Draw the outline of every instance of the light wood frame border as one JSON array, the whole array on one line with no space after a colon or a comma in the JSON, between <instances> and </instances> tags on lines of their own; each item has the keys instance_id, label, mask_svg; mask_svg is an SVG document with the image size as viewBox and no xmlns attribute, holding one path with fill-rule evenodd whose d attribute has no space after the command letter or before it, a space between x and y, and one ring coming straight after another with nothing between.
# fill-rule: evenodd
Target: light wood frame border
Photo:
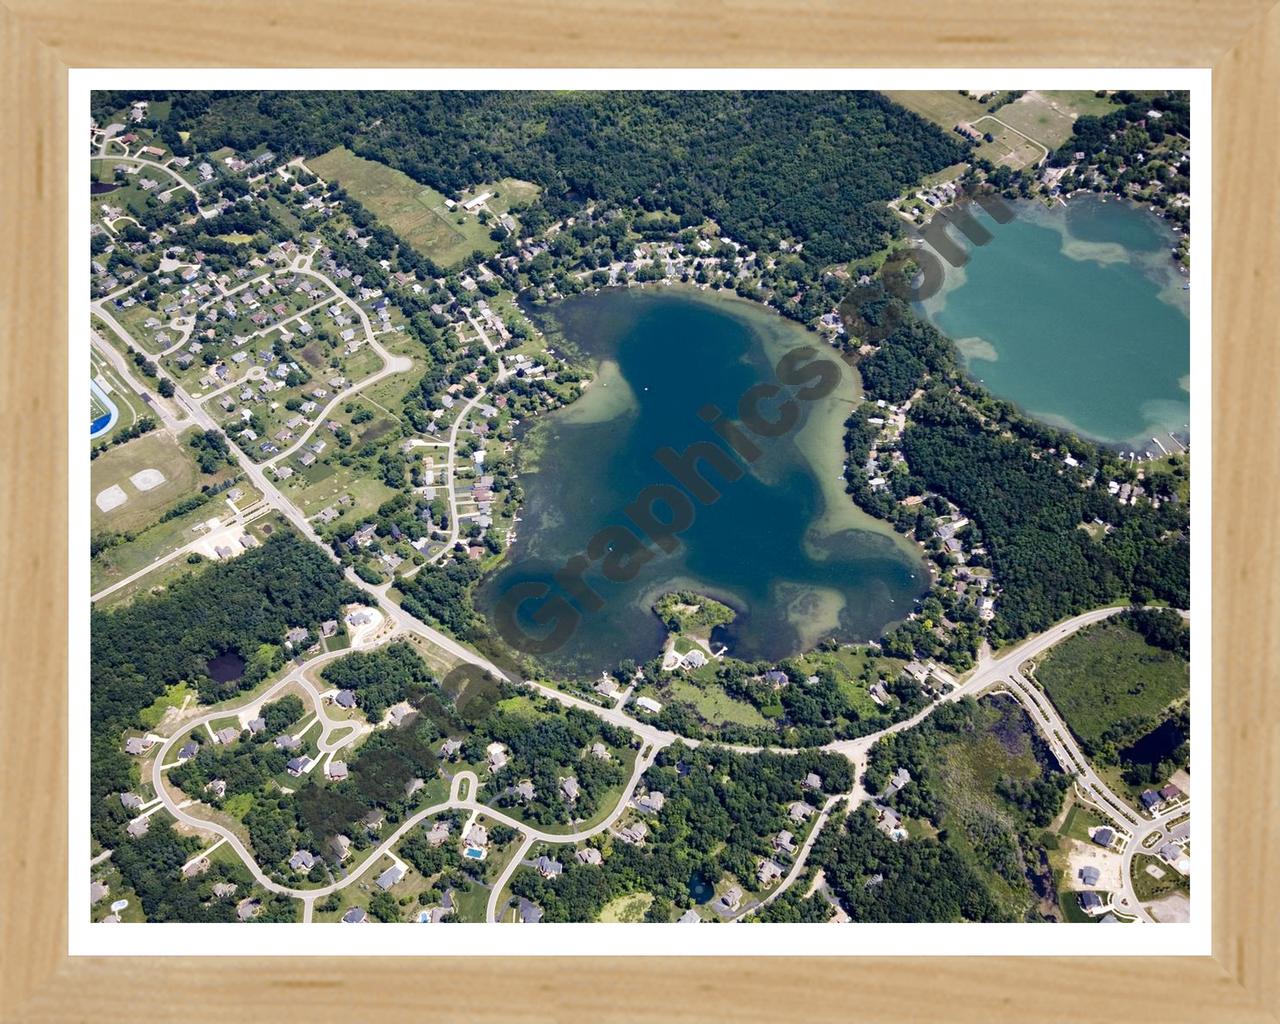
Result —
<instances>
[{"instance_id":1,"label":"light wood frame border","mask_svg":"<svg viewBox=\"0 0 1280 1024\"><path fill-rule=\"evenodd\" d=\"M1280 253L1275 187L1280 180L1276 103L1280 96L1280 9L1267 0L1165 0L1141 6L1082 0L1064 6L1019 0L985 10L927 0L875 3L656 0L643 6L581 0L457 5L325 0L156 0L134 5L118 0L1 0L0 5L0 121L7 157L0 179L0 613L0 693L5 719L0 748L0 1011L3 1021L194 1019L243 1013L248 1019L541 1021L834 1019L1068 1021L1116 1014L1174 1021L1276 1021L1280 1012L1280 898L1269 874L1280 848L1280 730L1277 726L1277 540L1274 511L1280 474L1280 351L1275 344L1280 290L1269 277ZM1214 789L1213 957L1177 959L830 960L472 959L305 960L68 958L66 920L66 330L66 71L77 66L300 66L1211 66L1214 70Z\"/></svg>"}]
</instances>

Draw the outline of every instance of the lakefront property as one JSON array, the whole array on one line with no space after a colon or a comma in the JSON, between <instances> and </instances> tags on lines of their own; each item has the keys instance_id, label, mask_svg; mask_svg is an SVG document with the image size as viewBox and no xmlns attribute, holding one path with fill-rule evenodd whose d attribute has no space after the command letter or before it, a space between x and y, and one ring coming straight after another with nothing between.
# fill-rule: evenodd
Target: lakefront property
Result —
<instances>
[{"instance_id":1,"label":"lakefront property","mask_svg":"<svg viewBox=\"0 0 1280 1024\"><path fill-rule=\"evenodd\" d=\"M95 92L90 119L91 589L90 921L332 924L745 923L1178 923L1191 917L1190 103L1186 92L1112 90L1080 92L616 91Z\"/></svg>"}]
</instances>

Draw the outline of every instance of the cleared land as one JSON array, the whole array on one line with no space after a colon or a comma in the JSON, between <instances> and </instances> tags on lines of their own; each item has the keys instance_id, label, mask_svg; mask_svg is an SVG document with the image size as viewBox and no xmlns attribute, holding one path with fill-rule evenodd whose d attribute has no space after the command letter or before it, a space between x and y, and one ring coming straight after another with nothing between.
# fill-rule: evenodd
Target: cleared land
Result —
<instances>
[{"instance_id":1,"label":"cleared land","mask_svg":"<svg viewBox=\"0 0 1280 1024\"><path fill-rule=\"evenodd\" d=\"M359 157L344 147L339 147L309 161L308 166L323 179L338 183L376 217L426 256L443 266L453 265L478 249L488 252L496 251L498 244L489 237L490 226L481 223L476 216L447 208L443 194L384 164ZM494 207L500 209L505 195L501 194ZM492 191L487 186L480 191Z\"/></svg>"},{"instance_id":2,"label":"cleared land","mask_svg":"<svg viewBox=\"0 0 1280 1024\"><path fill-rule=\"evenodd\" d=\"M1174 702L1184 699L1189 691L1189 665L1173 653L1150 646L1135 631L1119 624L1104 624L1081 631L1053 648L1034 673L1075 735L1090 748L1097 749L1115 723L1134 717L1153 718Z\"/></svg>"},{"instance_id":3,"label":"cleared land","mask_svg":"<svg viewBox=\"0 0 1280 1024\"><path fill-rule=\"evenodd\" d=\"M114 448L95 459L91 465L91 523L94 530L136 531L155 521L157 514L194 492L199 471L187 450L165 432L154 431ZM113 506L107 501L97 502L98 495L118 487L125 499Z\"/></svg>"}]
</instances>

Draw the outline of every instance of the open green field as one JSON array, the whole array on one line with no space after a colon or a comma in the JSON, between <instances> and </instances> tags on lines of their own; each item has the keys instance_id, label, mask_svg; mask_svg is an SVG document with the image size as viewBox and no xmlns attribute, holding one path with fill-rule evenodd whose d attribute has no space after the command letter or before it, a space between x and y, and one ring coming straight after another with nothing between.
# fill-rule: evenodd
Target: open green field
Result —
<instances>
[{"instance_id":1,"label":"open green field","mask_svg":"<svg viewBox=\"0 0 1280 1024\"><path fill-rule=\"evenodd\" d=\"M952 130L958 122L971 122L986 113L986 107L968 95L952 90L891 90L883 93L893 101L948 130Z\"/></svg>"},{"instance_id":2,"label":"open green field","mask_svg":"<svg viewBox=\"0 0 1280 1024\"><path fill-rule=\"evenodd\" d=\"M1117 109L1117 104L1108 96L1097 97L1094 91L1084 90L1070 90L1052 91L1038 91L1038 95L1046 102L1070 115L1079 116L1084 115L1101 116Z\"/></svg>"},{"instance_id":3,"label":"open green field","mask_svg":"<svg viewBox=\"0 0 1280 1024\"><path fill-rule=\"evenodd\" d=\"M767 724L766 719L752 704L732 698L716 682L700 687L685 679L673 676L666 689L674 699L692 704L706 721L717 725L724 722L731 722L747 726L763 726Z\"/></svg>"},{"instance_id":4,"label":"open green field","mask_svg":"<svg viewBox=\"0 0 1280 1024\"><path fill-rule=\"evenodd\" d=\"M646 892L638 892L619 897L611 901L601 909L598 920L603 923L637 923L642 921L654 899L653 894Z\"/></svg>"},{"instance_id":5,"label":"open green field","mask_svg":"<svg viewBox=\"0 0 1280 1024\"><path fill-rule=\"evenodd\" d=\"M359 157L344 147L339 147L308 161L308 167L323 179L338 183L356 200L387 226L426 256L445 267L458 262L477 249L496 251L498 244L489 238L489 228L472 215L448 210L442 194L381 163Z\"/></svg>"},{"instance_id":6,"label":"open green field","mask_svg":"<svg viewBox=\"0 0 1280 1024\"><path fill-rule=\"evenodd\" d=\"M165 432L154 431L109 450L91 462L91 525L93 530L133 531L141 529L154 521L158 513L194 492L199 470L187 449ZM98 498L112 487L119 487L125 496L124 503L105 511L100 506ZM158 483L154 473L163 474Z\"/></svg>"},{"instance_id":7,"label":"open green field","mask_svg":"<svg viewBox=\"0 0 1280 1024\"><path fill-rule=\"evenodd\" d=\"M333 461L323 461L296 473L286 481L283 488L306 515L312 516L344 494L350 494L355 504L340 510L345 512L345 518L356 518L374 511L398 492L356 467L345 467ZM316 435L327 437L326 433Z\"/></svg>"},{"instance_id":8,"label":"open green field","mask_svg":"<svg viewBox=\"0 0 1280 1024\"><path fill-rule=\"evenodd\" d=\"M183 515L148 528L129 542L105 549L91 560L91 591L96 592L145 568L174 550L196 539L199 534L195 527L209 519L225 517L229 511L225 502L220 497ZM137 584L148 589L163 582L163 578L150 573ZM192 569L183 558L174 560L186 569Z\"/></svg>"},{"instance_id":9,"label":"open green field","mask_svg":"<svg viewBox=\"0 0 1280 1024\"><path fill-rule=\"evenodd\" d=\"M1072 135L1074 122L1073 112L1065 102L1052 100L1042 94L1033 91L1025 94L1017 100L1000 107L996 114L1002 121L1052 149L1060 146Z\"/></svg>"},{"instance_id":10,"label":"open green field","mask_svg":"<svg viewBox=\"0 0 1280 1024\"><path fill-rule=\"evenodd\" d=\"M961 162L949 166L939 171L924 177L921 182L923 187L930 188L956 179L963 176L969 164Z\"/></svg>"},{"instance_id":11,"label":"open green field","mask_svg":"<svg viewBox=\"0 0 1280 1024\"><path fill-rule=\"evenodd\" d=\"M993 142L983 142L976 151L976 155L984 158L997 165L1005 165L1017 170L1035 164L1046 158L1045 149L997 121L996 117L1005 110L1007 106L995 115L988 115L973 122L975 129L993 135Z\"/></svg>"},{"instance_id":12,"label":"open green field","mask_svg":"<svg viewBox=\"0 0 1280 1024\"><path fill-rule=\"evenodd\" d=\"M1053 648L1036 667L1035 675L1077 738L1093 750L1102 745L1109 729L1122 720L1135 717L1154 718L1172 704L1187 697L1189 685L1189 665L1175 654L1148 645L1142 637L1126 626L1104 623L1083 630Z\"/></svg>"}]
</instances>

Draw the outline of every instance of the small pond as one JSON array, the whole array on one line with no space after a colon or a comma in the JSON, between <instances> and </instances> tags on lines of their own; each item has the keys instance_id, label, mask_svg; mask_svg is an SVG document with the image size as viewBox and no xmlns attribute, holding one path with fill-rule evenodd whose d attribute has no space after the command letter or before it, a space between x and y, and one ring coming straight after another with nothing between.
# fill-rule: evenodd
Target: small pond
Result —
<instances>
[{"instance_id":1,"label":"small pond","mask_svg":"<svg viewBox=\"0 0 1280 1024\"><path fill-rule=\"evenodd\" d=\"M219 654L208 662L207 667L208 676L217 682L222 683L235 682L243 676L246 664L243 658L237 653L233 651L229 651Z\"/></svg>"}]
</instances>

